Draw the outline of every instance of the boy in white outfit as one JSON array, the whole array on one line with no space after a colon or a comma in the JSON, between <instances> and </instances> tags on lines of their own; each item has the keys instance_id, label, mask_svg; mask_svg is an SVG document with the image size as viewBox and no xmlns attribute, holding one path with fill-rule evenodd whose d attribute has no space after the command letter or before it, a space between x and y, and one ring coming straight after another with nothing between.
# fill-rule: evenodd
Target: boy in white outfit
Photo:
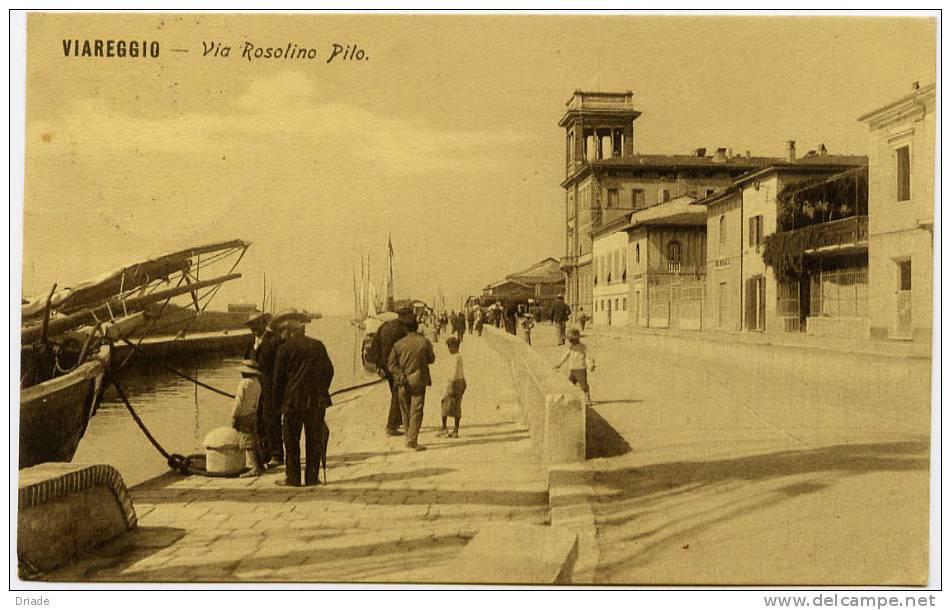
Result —
<instances>
[{"instance_id":1,"label":"boy in white outfit","mask_svg":"<svg viewBox=\"0 0 951 610\"><path fill-rule=\"evenodd\" d=\"M263 468L258 458L257 411L262 390L259 379L261 372L257 367L257 363L252 360L243 360L239 370L242 377L235 391L235 401L231 421L232 426L240 435L239 447L245 450L245 461L250 470L242 474L241 477L254 477L263 474Z\"/></svg>"},{"instance_id":2,"label":"boy in white outfit","mask_svg":"<svg viewBox=\"0 0 951 610\"><path fill-rule=\"evenodd\" d=\"M459 434L459 427L461 416L461 405L462 397L466 389L466 382L464 374L462 357L459 353L459 340L454 336L450 336L445 341L450 354L450 373L442 403L442 427L439 433L440 436L445 435L450 438L457 438ZM448 433L447 426L448 417L454 417L454 430Z\"/></svg>"},{"instance_id":3,"label":"boy in white outfit","mask_svg":"<svg viewBox=\"0 0 951 610\"><path fill-rule=\"evenodd\" d=\"M586 345L580 341L580 331L576 328L570 328L567 332L568 345L561 359L554 367L557 371L567 361L569 361L569 380L583 390L588 407L592 404L587 376L588 371L594 372L596 364Z\"/></svg>"}]
</instances>

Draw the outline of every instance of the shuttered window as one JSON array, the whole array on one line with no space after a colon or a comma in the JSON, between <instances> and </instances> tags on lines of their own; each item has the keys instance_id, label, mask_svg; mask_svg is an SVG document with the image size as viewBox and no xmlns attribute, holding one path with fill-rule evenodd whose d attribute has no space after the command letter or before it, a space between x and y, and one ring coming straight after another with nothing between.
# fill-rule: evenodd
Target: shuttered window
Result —
<instances>
[{"instance_id":1,"label":"shuttered window","mask_svg":"<svg viewBox=\"0 0 951 610\"><path fill-rule=\"evenodd\" d=\"M910 175L911 171L910 164L910 151L908 146L904 146L896 149L897 194L897 201L906 201L910 199Z\"/></svg>"}]
</instances>

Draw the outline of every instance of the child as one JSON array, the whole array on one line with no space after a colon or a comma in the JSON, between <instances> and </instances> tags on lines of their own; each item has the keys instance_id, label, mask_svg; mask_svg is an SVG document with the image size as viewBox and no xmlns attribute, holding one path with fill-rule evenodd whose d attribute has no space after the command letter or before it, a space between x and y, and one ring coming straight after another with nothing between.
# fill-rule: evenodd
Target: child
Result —
<instances>
[{"instance_id":1,"label":"child","mask_svg":"<svg viewBox=\"0 0 951 610\"><path fill-rule=\"evenodd\" d=\"M530 345L532 344L531 338L531 334L534 323L533 318L530 313L525 313L522 320L521 324L523 329L526 342Z\"/></svg>"},{"instance_id":2,"label":"child","mask_svg":"<svg viewBox=\"0 0 951 610\"><path fill-rule=\"evenodd\" d=\"M554 367L556 371L568 360L570 365L569 380L584 391L587 405L591 406L590 390L587 379L588 371L594 372L596 364L586 345L580 341L580 331L576 328L570 328L567 332L568 345L562 358Z\"/></svg>"},{"instance_id":3,"label":"child","mask_svg":"<svg viewBox=\"0 0 951 610\"><path fill-rule=\"evenodd\" d=\"M257 418L257 411L262 390L259 379L261 372L257 367L257 363L252 360L243 360L239 370L242 377L235 392L235 404L232 416L232 427L241 435L240 447L245 450L245 463L251 469L239 476L252 477L260 476L264 471L258 457Z\"/></svg>"},{"instance_id":4,"label":"child","mask_svg":"<svg viewBox=\"0 0 951 610\"><path fill-rule=\"evenodd\" d=\"M447 383L445 394L442 400L442 427L438 435L457 439L459 432L459 427L461 416L461 405L462 397L466 389L466 383L464 375L462 358L459 352L459 341L457 337L451 336L446 339L446 345L450 354L450 373ZM452 432L447 432L447 420L450 416L454 418L454 428Z\"/></svg>"}]
</instances>

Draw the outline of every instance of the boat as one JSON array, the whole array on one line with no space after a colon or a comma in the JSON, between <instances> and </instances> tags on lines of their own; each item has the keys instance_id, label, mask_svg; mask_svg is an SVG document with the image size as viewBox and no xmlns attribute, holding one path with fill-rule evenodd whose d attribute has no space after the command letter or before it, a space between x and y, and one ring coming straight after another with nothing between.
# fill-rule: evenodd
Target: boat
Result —
<instances>
[{"instance_id":1,"label":"boat","mask_svg":"<svg viewBox=\"0 0 951 610\"><path fill-rule=\"evenodd\" d=\"M354 271L354 317L352 323L358 333L362 335L359 352L361 357L361 362L365 372L371 374L377 374L378 366L370 359L370 350L375 334L382 324L397 317L395 312L393 250L391 237L388 241L388 249L386 270L382 284L382 295L378 294L374 285L370 280L369 262L367 260L365 268L361 260L361 282L359 288L356 283L356 277Z\"/></svg>"},{"instance_id":2,"label":"boat","mask_svg":"<svg viewBox=\"0 0 951 610\"><path fill-rule=\"evenodd\" d=\"M121 359L116 356L114 345L131 346L161 328L166 306L176 297L189 296L197 318L223 283L241 277L234 271L250 244L239 239L189 248L123 267L61 290L55 284L46 299L22 302L21 311L21 352L18 469L43 463L71 461L100 402L108 375L117 375L137 351L129 348ZM205 269L231 264L227 274L209 277Z\"/></svg>"}]
</instances>

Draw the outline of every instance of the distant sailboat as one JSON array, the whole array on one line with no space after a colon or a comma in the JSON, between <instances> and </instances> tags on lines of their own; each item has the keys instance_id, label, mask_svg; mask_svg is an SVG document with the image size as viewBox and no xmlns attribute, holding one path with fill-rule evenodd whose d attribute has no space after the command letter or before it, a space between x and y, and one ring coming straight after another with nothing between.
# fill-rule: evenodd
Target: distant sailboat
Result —
<instances>
[{"instance_id":1,"label":"distant sailboat","mask_svg":"<svg viewBox=\"0 0 951 610\"><path fill-rule=\"evenodd\" d=\"M365 267L361 259L361 283L359 288L354 284L354 297L355 309L353 325L364 333L360 351L364 369L369 373L377 373L376 363L369 361L369 350L376 332L384 322L396 318L396 314L393 310L394 305L393 258L392 239L388 243L388 248L386 272L382 282L382 298L369 278L369 258ZM357 281L354 270L354 282Z\"/></svg>"}]
</instances>

